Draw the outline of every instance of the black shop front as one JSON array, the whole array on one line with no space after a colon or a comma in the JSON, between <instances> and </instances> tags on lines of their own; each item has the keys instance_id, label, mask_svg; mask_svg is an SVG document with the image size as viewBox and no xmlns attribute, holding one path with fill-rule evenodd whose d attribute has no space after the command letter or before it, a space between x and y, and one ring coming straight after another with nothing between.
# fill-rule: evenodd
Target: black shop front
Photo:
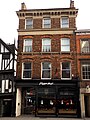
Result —
<instances>
[{"instance_id":1,"label":"black shop front","mask_svg":"<svg viewBox=\"0 0 90 120\"><path fill-rule=\"evenodd\" d=\"M42 80L36 80L26 81L20 80L22 81L17 81L16 85L18 89L20 86L22 93L21 110L22 114L29 114L37 116L47 116L64 117L80 117L80 109L79 92L79 86L78 81L74 80L46 80L48 81Z\"/></svg>"}]
</instances>

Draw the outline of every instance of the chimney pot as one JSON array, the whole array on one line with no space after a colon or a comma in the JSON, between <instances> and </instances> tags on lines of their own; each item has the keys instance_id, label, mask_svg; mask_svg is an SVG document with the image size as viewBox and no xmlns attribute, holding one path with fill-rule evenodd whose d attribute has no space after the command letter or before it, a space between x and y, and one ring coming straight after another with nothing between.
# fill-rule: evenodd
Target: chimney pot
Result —
<instances>
[{"instance_id":1,"label":"chimney pot","mask_svg":"<svg viewBox=\"0 0 90 120\"><path fill-rule=\"evenodd\" d=\"M74 1L70 0L70 8L74 8Z\"/></svg>"},{"instance_id":2,"label":"chimney pot","mask_svg":"<svg viewBox=\"0 0 90 120\"><path fill-rule=\"evenodd\" d=\"M26 8L26 6L24 2L22 3L21 4L21 10L25 10Z\"/></svg>"}]
</instances>

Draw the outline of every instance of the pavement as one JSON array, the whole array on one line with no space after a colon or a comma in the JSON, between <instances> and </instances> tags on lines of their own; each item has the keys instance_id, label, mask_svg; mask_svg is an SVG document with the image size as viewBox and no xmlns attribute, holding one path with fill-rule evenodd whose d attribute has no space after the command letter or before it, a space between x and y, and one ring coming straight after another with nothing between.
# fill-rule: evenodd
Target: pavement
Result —
<instances>
[{"instance_id":1,"label":"pavement","mask_svg":"<svg viewBox=\"0 0 90 120\"><path fill-rule=\"evenodd\" d=\"M90 118L55 118L51 117L53 118L49 117L35 117L27 115L26 116L12 117L0 117L0 120L90 120Z\"/></svg>"}]
</instances>

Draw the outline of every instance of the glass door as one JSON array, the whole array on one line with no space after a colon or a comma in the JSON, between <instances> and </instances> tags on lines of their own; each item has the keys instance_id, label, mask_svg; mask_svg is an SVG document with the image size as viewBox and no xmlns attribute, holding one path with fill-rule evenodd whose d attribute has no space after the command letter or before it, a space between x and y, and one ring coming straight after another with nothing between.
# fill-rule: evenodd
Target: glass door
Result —
<instances>
[{"instance_id":1,"label":"glass door","mask_svg":"<svg viewBox=\"0 0 90 120\"><path fill-rule=\"evenodd\" d=\"M27 88L25 97L25 101L24 114L34 114L35 112L35 105L36 99L35 94L35 90L32 86L31 88Z\"/></svg>"}]
</instances>

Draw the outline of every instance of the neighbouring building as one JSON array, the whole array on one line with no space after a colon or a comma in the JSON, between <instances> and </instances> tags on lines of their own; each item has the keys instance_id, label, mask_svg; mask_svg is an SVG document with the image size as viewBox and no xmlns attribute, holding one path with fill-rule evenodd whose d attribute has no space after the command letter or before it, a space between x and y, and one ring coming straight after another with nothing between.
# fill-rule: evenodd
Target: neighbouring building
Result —
<instances>
[{"instance_id":1,"label":"neighbouring building","mask_svg":"<svg viewBox=\"0 0 90 120\"><path fill-rule=\"evenodd\" d=\"M81 109L81 116L84 117L90 117L90 29L84 29L82 30L76 30L76 38L77 54L77 67L78 73L80 77L80 93Z\"/></svg>"},{"instance_id":2,"label":"neighbouring building","mask_svg":"<svg viewBox=\"0 0 90 120\"><path fill-rule=\"evenodd\" d=\"M15 61L16 56L15 58L15 44L7 44L3 41L0 38L0 116L2 117L6 117L15 116L15 105L16 101L15 96L16 98L15 91L15 84L14 79L16 70L15 72L16 63L15 65L16 62Z\"/></svg>"},{"instance_id":3,"label":"neighbouring building","mask_svg":"<svg viewBox=\"0 0 90 120\"><path fill-rule=\"evenodd\" d=\"M77 53L76 44L76 32L75 34L76 26L76 19L78 11L79 10L74 7L74 1L71 0L69 8L64 8L42 9L27 9L25 3L20 4L22 5L20 10L16 12L19 19L18 38L18 48L17 65L16 86L16 116L18 116L22 114L29 114L37 116L45 116L70 117L80 117L81 115L80 104L80 79L78 75L77 62L77 58L76 51Z\"/></svg>"}]
</instances>

